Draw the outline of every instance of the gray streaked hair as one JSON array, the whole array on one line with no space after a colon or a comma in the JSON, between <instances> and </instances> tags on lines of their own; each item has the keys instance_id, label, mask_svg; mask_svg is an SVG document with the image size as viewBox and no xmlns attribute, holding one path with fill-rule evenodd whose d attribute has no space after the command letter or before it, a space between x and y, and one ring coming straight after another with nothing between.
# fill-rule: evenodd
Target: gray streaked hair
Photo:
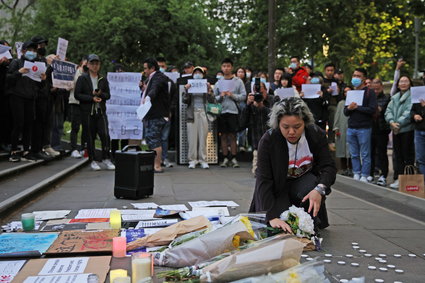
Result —
<instances>
[{"instance_id":1,"label":"gray streaked hair","mask_svg":"<svg viewBox=\"0 0 425 283\"><path fill-rule=\"evenodd\" d=\"M314 119L313 115L310 110L306 104L301 98L295 97L289 97L291 98L286 98L279 102L274 105L271 111L269 117L269 121L268 123L271 129L279 129L279 122L282 117L286 115L289 116L297 116L302 119L305 123L305 125L314 124Z\"/></svg>"}]
</instances>

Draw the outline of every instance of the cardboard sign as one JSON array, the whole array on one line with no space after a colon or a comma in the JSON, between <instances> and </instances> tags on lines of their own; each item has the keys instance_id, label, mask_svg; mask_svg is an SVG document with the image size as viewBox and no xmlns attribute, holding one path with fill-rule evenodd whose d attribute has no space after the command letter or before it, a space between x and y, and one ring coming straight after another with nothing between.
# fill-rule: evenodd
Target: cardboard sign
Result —
<instances>
[{"instance_id":1,"label":"cardboard sign","mask_svg":"<svg viewBox=\"0 0 425 283\"><path fill-rule=\"evenodd\" d=\"M83 253L106 252L112 252L112 238L119 236L119 230L106 230L102 231L63 231L52 245L47 251L46 254L66 254Z\"/></svg>"}]
</instances>

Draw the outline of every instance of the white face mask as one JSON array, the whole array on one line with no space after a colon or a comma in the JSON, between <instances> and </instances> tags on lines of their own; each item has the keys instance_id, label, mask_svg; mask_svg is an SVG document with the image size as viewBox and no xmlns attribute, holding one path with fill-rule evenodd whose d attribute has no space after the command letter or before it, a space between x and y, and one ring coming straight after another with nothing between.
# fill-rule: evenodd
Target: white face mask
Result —
<instances>
[{"instance_id":1,"label":"white face mask","mask_svg":"<svg viewBox=\"0 0 425 283\"><path fill-rule=\"evenodd\" d=\"M201 74L197 74L199 73L193 75L194 80L195 79L202 79L203 77L203 75Z\"/></svg>"}]
</instances>

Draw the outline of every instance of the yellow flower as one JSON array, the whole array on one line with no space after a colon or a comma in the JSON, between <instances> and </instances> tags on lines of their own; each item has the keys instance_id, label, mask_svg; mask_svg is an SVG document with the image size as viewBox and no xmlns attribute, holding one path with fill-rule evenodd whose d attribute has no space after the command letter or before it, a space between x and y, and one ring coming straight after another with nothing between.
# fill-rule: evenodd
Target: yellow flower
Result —
<instances>
[{"instance_id":1,"label":"yellow flower","mask_svg":"<svg viewBox=\"0 0 425 283\"><path fill-rule=\"evenodd\" d=\"M240 236L237 235L233 237L232 243L235 248L238 248L240 244Z\"/></svg>"},{"instance_id":2,"label":"yellow flower","mask_svg":"<svg viewBox=\"0 0 425 283\"><path fill-rule=\"evenodd\" d=\"M241 218L240 216L240 221L246 226L247 230L252 237L255 238L255 235L253 230L252 225L250 221L247 216L242 216Z\"/></svg>"},{"instance_id":3,"label":"yellow flower","mask_svg":"<svg viewBox=\"0 0 425 283\"><path fill-rule=\"evenodd\" d=\"M289 283L301 283L301 279L300 281L298 274L295 272L291 272L289 275L289 277L286 282Z\"/></svg>"}]
</instances>

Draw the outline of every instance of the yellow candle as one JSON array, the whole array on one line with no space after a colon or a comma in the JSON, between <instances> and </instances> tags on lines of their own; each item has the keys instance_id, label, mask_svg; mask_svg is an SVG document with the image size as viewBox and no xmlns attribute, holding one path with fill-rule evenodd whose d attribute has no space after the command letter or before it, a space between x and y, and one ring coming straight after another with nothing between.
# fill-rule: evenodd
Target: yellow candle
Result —
<instances>
[{"instance_id":1,"label":"yellow candle","mask_svg":"<svg viewBox=\"0 0 425 283\"><path fill-rule=\"evenodd\" d=\"M146 253L137 253L132 255L132 283L137 283L142 279L153 276L152 275L152 271L153 267L152 262L152 257L150 254Z\"/></svg>"},{"instance_id":2,"label":"yellow candle","mask_svg":"<svg viewBox=\"0 0 425 283\"><path fill-rule=\"evenodd\" d=\"M119 210L112 210L110 213L110 227L113 229L121 229L121 214Z\"/></svg>"},{"instance_id":3,"label":"yellow candle","mask_svg":"<svg viewBox=\"0 0 425 283\"><path fill-rule=\"evenodd\" d=\"M116 278L123 277L127 277L127 270L121 269L114 269L116 270L111 270L110 273L110 282L113 283Z\"/></svg>"}]
</instances>

